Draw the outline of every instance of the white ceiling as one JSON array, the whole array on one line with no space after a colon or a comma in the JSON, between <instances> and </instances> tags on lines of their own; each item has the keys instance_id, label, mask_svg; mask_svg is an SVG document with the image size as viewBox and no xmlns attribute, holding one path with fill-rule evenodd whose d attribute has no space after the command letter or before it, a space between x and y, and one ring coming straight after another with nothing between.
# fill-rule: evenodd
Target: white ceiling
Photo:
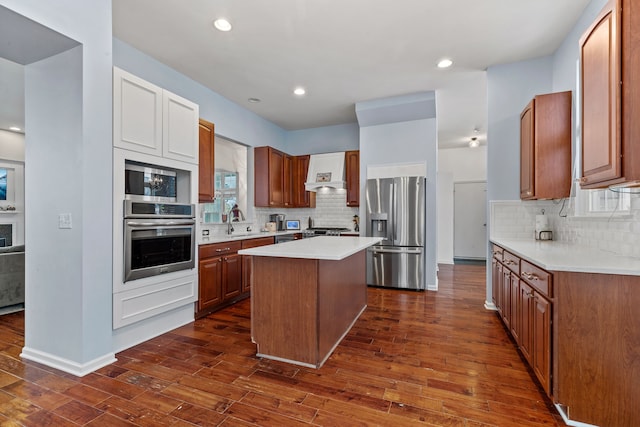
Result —
<instances>
[{"instance_id":1,"label":"white ceiling","mask_svg":"<svg viewBox=\"0 0 640 427\"><path fill-rule=\"evenodd\" d=\"M465 146L477 127L482 141L486 138L487 109L485 69L492 65L524 60L553 53L572 27L590 0L238 0L113 0L113 35L286 130L300 129L355 122L355 102L435 90L437 99L438 140L441 147ZM226 17L234 25L231 32L223 33L213 29L212 22L217 17ZM449 70L439 70L435 64L443 57L450 57L455 63ZM308 89L305 97L295 97L291 92L298 84ZM263 101L254 105L247 101L252 96Z\"/></svg>"}]
</instances>

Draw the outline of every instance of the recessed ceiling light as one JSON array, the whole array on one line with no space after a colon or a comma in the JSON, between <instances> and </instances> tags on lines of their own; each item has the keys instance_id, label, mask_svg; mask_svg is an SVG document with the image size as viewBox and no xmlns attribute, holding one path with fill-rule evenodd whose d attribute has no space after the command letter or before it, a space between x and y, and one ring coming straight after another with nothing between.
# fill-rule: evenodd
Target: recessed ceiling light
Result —
<instances>
[{"instance_id":1,"label":"recessed ceiling light","mask_svg":"<svg viewBox=\"0 0 640 427\"><path fill-rule=\"evenodd\" d=\"M248 102L251 103L258 103L262 101L258 98L252 97L250 98L248 98Z\"/></svg>"},{"instance_id":2,"label":"recessed ceiling light","mask_svg":"<svg viewBox=\"0 0 640 427\"><path fill-rule=\"evenodd\" d=\"M453 61L449 59L442 59L437 63L438 68L446 68L450 67L453 63Z\"/></svg>"},{"instance_id":3,"label":"recessed ceiling light","mask_svg":"<svg viewBox=\"0 0 640 427\"><path fill-rule=\"evenodd\" d=\"M232 27L229 21L223 18L218 18L220 19L216 19L213 23L214 27L219 30L225 32L229 31L233 28Z\"/></svg>"},{"instance_id":4,"label":"recessed ceiling light","mask_svg":"<svg viewBox=\"0 0 640 427\"><path fill-rule=\"evenodd\" d=\"M17 132L23 130L20 127L12 126L8 128L10 129L8 130L15 131Z\"/></svg>"},{"instance_id":5,"label":"recessed ceiling light","mask_svg":"<svg viewBox=\"0 0 640 427\"><path fill-rule=\"evenodd\" d=\"M306 92L306 90L305 89L301 87L298 87L294 89L293 93L296 95L301 96L305 94Z\"/></svg>"},{"instance_id":6,"label":"recessed ceiling light","mask_svg":"<svg viewBox=\"0 0 640 427\"><path fill-rule=\"evenodd\" d=\"M469 147L474 148L478 147L479 146L479 142L477 138L478 137L472 137L470 142L469 143Z\"/></svg>"}]
</instances>

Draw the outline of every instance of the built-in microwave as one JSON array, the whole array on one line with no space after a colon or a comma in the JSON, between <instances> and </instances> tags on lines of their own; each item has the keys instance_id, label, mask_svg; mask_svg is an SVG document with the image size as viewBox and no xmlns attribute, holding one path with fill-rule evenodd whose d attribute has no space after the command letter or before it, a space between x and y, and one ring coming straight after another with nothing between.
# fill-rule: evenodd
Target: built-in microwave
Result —
<instances>
[{"instance_id":1,"label":"built-in microwave","mask_svg":"<svg viewBox=\"0 0 640 427\"><path fill-rule=\"evenodd\" d=\"M164 202L177 202L177 196L176 191L177 185L177 175L175 171L168 170L146 165L139 164L128 161L125 165L125 198L131 200L153 201Z\"/></svg>"}]
</instances>

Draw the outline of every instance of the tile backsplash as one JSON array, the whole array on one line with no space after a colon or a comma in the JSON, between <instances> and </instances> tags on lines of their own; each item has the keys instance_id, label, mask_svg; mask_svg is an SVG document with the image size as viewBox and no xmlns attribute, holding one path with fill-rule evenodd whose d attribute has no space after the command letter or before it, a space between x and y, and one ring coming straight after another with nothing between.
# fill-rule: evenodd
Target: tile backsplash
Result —
<instances>
[{"instance_id":1,"label":"tile backsplash","mask_svg":"<svg viewBox=\"0 0 640 427\"><path fill-rule=\"evenodd\" d=\"M636 196L631 198L631 214L624 216L578 217L574 215L574 198L561 201L490 201L490 215L491 221L490 232L492 238L534 239L535 216L543 209L548 216L554 240L598 249L620 255L640 258L640 202L640 198Z\"/></svg>"}]
</instances>

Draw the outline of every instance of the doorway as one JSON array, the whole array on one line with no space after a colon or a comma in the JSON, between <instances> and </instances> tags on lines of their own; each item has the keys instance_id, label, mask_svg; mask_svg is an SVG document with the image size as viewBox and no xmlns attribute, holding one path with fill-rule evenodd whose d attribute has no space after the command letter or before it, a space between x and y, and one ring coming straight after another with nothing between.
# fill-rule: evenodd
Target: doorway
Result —
<instances>
[{"instance_id":1,"label":"doorway","mask_svg":"<svg viewBox=\"0 0 640 427\"><path fill-rule=\"evenodd\" d=\"M486 231L486 181L474 181L472 182L462 182L454 183L454 263L472 263L476 262L484 264L486 257L487 240Z\"/></svg>"}]
</instances>

